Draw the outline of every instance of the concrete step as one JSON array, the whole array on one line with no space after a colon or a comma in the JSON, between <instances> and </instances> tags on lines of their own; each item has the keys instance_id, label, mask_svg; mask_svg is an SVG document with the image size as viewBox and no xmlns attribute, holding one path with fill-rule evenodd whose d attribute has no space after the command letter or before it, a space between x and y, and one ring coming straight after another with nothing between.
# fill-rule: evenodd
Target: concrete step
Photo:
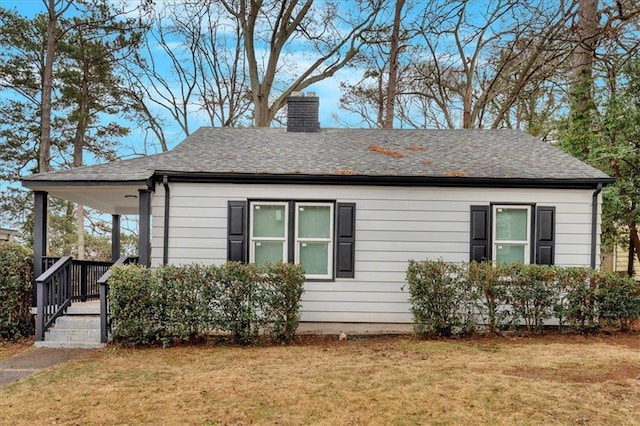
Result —
<instances>
[{"instance_id":1,"label":"concrete step","mask_svg":"<svg viewBox=\"0 0 640 426\"><path fill-rule=\"evenodd\" d=\"M100 315L100 306L99 301L91 301L89 302L74 302L67 310L66 315Z\"/></svg>"},{"instance_id":2,"label":"concrete step","mask_svg":"<svg viewBox=\"0 0 640 426\"><path fill-rule=\"evenodd\" d=\"M106 347L106 344L102 343L90 342L80 342L76 341L70 342L66 342L50 341L45 340L45 341L35 341L35 347L42 348L48 348L71 349L100 349Z\"/></svg>"},{"instance_id":3,"label":"concrete step","mask_svg":"<svg viewBox=\"0 0 640 426\"><path fill-rule=\"evenodd\" d=\"M44 341L35 343L37 347L60 348L100 348L106 345L100 342L100 319L99 315L65 315L58 318L55 323L45 334Z\"/></svg>"},{"instance_id":4,"label":"concrete step","mask_svg":"<svg viewBox=\"0 0 640 426\"><path fill-rule=\"evenodd\" d=\"M97 315L65 315L58 318L55 323L55 329L89 329L100 330L100 317Z\"/></svg>"},{"instance_id":5,"label":"concrete step","mask_svg":"<svg viewBox=\"0 0 640 426\"><path fill-rule=\"evenodd\" d=\"M100 342L100 329L72 328L61 328L53 327L45 333L45 341L76 341L81 342L91 341Z\"/></svg>"}]
</instances>

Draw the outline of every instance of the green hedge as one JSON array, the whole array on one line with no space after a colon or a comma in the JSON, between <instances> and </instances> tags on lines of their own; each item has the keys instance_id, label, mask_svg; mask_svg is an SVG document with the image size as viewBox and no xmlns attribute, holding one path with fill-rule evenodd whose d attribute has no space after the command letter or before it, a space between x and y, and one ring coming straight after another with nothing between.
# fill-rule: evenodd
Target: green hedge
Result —
<instances>
[{"instance_id":1,"label":"green hedge","mask_svg":"<svg viewBox=\"0 0 640 426\"><path fill-rule=\"evenodd\" d=\"M415 329L418 334L443 336L468 333L482 326L494 334L510 328L520 327L531 333L540 332L547 321L553 318L557 321L559 328L582 332L598 330L603 325L616 326L626 331L640 316L640 293L637 283L630 278L617 274L592 270L588 268L572 268L536 265L493 265L489 263L479 263L459 264L427 260L423 261L410 261L406 274Z\"/></svg>"},{"instance_id":2,"label":"green hedge","mask_svg":"<svg viewBox=\"0 0 640 426\"><path fill-rule=\"evenodd\" d=\"M165 346L175 341L193 341L202 338L210 332L222 332L230 334L234 342L245 344L258 343L260 332L276 342L289 342L294 338L299 320L300 299L303 291L304 272L301 266L281 263L258 268L254 265L230 262L220 266L191 265L179 267L173 266L151 269L131 265L114 268L109 281L109 305L114 327L114 340L132 344L152 344L161 343Z\"/></svg>"},{"instance_id":3,"label":"green hedge","mask_svg":"<svg viewBox=\"0 0 640 426\"><path fill-rule=\"evenodd\" d=\"M32 268L33 256L31 251L18 243L9 242L0 244L0 338L13 340L22 337L33 335L34 331L34 322L31 313L33 277Z\"/></svg>"}]
</instances>

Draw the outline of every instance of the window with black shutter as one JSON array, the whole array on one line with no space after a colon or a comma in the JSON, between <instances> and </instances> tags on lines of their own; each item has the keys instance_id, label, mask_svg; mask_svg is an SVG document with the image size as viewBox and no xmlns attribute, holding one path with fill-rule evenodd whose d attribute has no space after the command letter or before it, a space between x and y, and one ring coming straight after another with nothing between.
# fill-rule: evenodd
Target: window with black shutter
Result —
<instances>
[{"instance_id":1,"label":"window with black shutter","mask_svg":"<svg viewBox=\"0 0 640 426\"><path fill-rule=\"evenodd\" d=\"M533 263L550 265L554 264L555 252L555 207L525 205L498 204L494 205L475 205L470 208L470 261L483 261L490 260L500 263Z\"/></svg>"},{"instance_id":2,"label":"window with black shutter","mask_svg":"<svg viewBox=\"0 0 640 426\"><path fill-rule=\"evenodd\" d=\"M228 212L228 259L261 264L269 262L292 262L303 265L308 279L354 278L355 272L354 268L355 248L355 203L336 203L332 201L268 201L230 201Z\"/></svg>"}]
</instances>

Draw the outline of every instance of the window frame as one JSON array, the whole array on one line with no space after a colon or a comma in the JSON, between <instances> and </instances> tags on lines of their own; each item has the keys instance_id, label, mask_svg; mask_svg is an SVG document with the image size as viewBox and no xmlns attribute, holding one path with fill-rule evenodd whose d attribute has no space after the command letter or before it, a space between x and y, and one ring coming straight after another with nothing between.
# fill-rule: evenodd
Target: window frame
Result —
<instances>
[{"instance_id":1,"label":"window frame","mask_svg":"<svg viewBox=\"0 0 640 426\"><path fill-rule=\"evenodd\" d=\"M264 241L283 241L283 253L282 260L284 263L288 262L289 256L289 203L284 201L257 201L249 201L249 236L248 240L249 244L249 263L255 263L255 248L254 243ZM284 206L284 237L254 237L254 216L255 206Z\"/></svg>"},{"instance_id":2,"label":"window frame","mask_svg":"<svg viewBox=\"0 0 640 426\"><path fill-rule=\"evenodd\" d=\"M293 242L294 264L300 264L300 253L299 244L307 242L317 242L328 243L327 256L327 274L305 274L307 279L318 280L329 280L333 279L334 267L334 259L335 255L334 251L336 230L335 229L335 202L305 201L293 201L295 211L294 216L294 229ZM329 207L329 237L323 238L299 237L299 207L305 206Z\"/></svg>"},{"instance_id":3,"label":"window frame","mask_svg":"<svg viewBox=\"0 0 640 426\"><path fill-rule=\"evenodd\" d=\"M299 264L299 255L297 247L297 205L300 204L330 206L331 217L330 218L331 229L329 234L331 239L328 263L329 270L327 275L305 274L305 281L316 282L333 282L336 278L336 257L338 253L338 249L336 245L337 233L337 200L332 200L322 199L318 200L308 199L285 199L279 198L271 199L257 198L253 199L249 198L246 201L249 211L245 220L248 221L247 232L247 248L248 254L247 258L249 263L255 263L255 254L253 232L254 218L253 214L255 205L285 205L286 222L285 225L285 256L282 262Z\"/></svg>"},{"instance_id":4,"label":"window frame","mask_svg":"<svg viewBox=\"0 0 640 426\"><path fill-rule=\"evenodd\" d=\"M522 245L524 242L524 255L523 264L527 265L532 263L533 245L534 237L533 233L534 229L533 225L534 217L534 205L528 204L521 204L502 203L498 204L491 204L491 217L490 221L491 231L491 260L494 265L497 264L498 245ZM513 209L526 210L527 214L526 227L526 234L527 238L526 241L520 240L497 240L497 217L498 209Z\"/></svg>"}]
</instances>

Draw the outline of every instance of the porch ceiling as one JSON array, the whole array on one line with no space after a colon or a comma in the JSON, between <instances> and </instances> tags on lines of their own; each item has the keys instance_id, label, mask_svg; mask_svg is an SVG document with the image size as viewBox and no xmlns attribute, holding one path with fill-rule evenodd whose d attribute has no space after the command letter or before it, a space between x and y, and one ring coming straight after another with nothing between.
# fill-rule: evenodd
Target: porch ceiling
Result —
<instances>
[{"instance_id":1,"label":"porch ceiling","mask_svg":"<svg viewBox=\"0 0 640 426\"><path fill-rule=\"evenodd\" d=\"M50 196L80 204L106 213L123 215L128 214L139 214L138 189L147 189L146 184L140 183L133 184L109 185L105 186L97 185L77 186L49 185L29 185L29 189L40 191L46 191Z\"/></svg>"}]
</instances>

